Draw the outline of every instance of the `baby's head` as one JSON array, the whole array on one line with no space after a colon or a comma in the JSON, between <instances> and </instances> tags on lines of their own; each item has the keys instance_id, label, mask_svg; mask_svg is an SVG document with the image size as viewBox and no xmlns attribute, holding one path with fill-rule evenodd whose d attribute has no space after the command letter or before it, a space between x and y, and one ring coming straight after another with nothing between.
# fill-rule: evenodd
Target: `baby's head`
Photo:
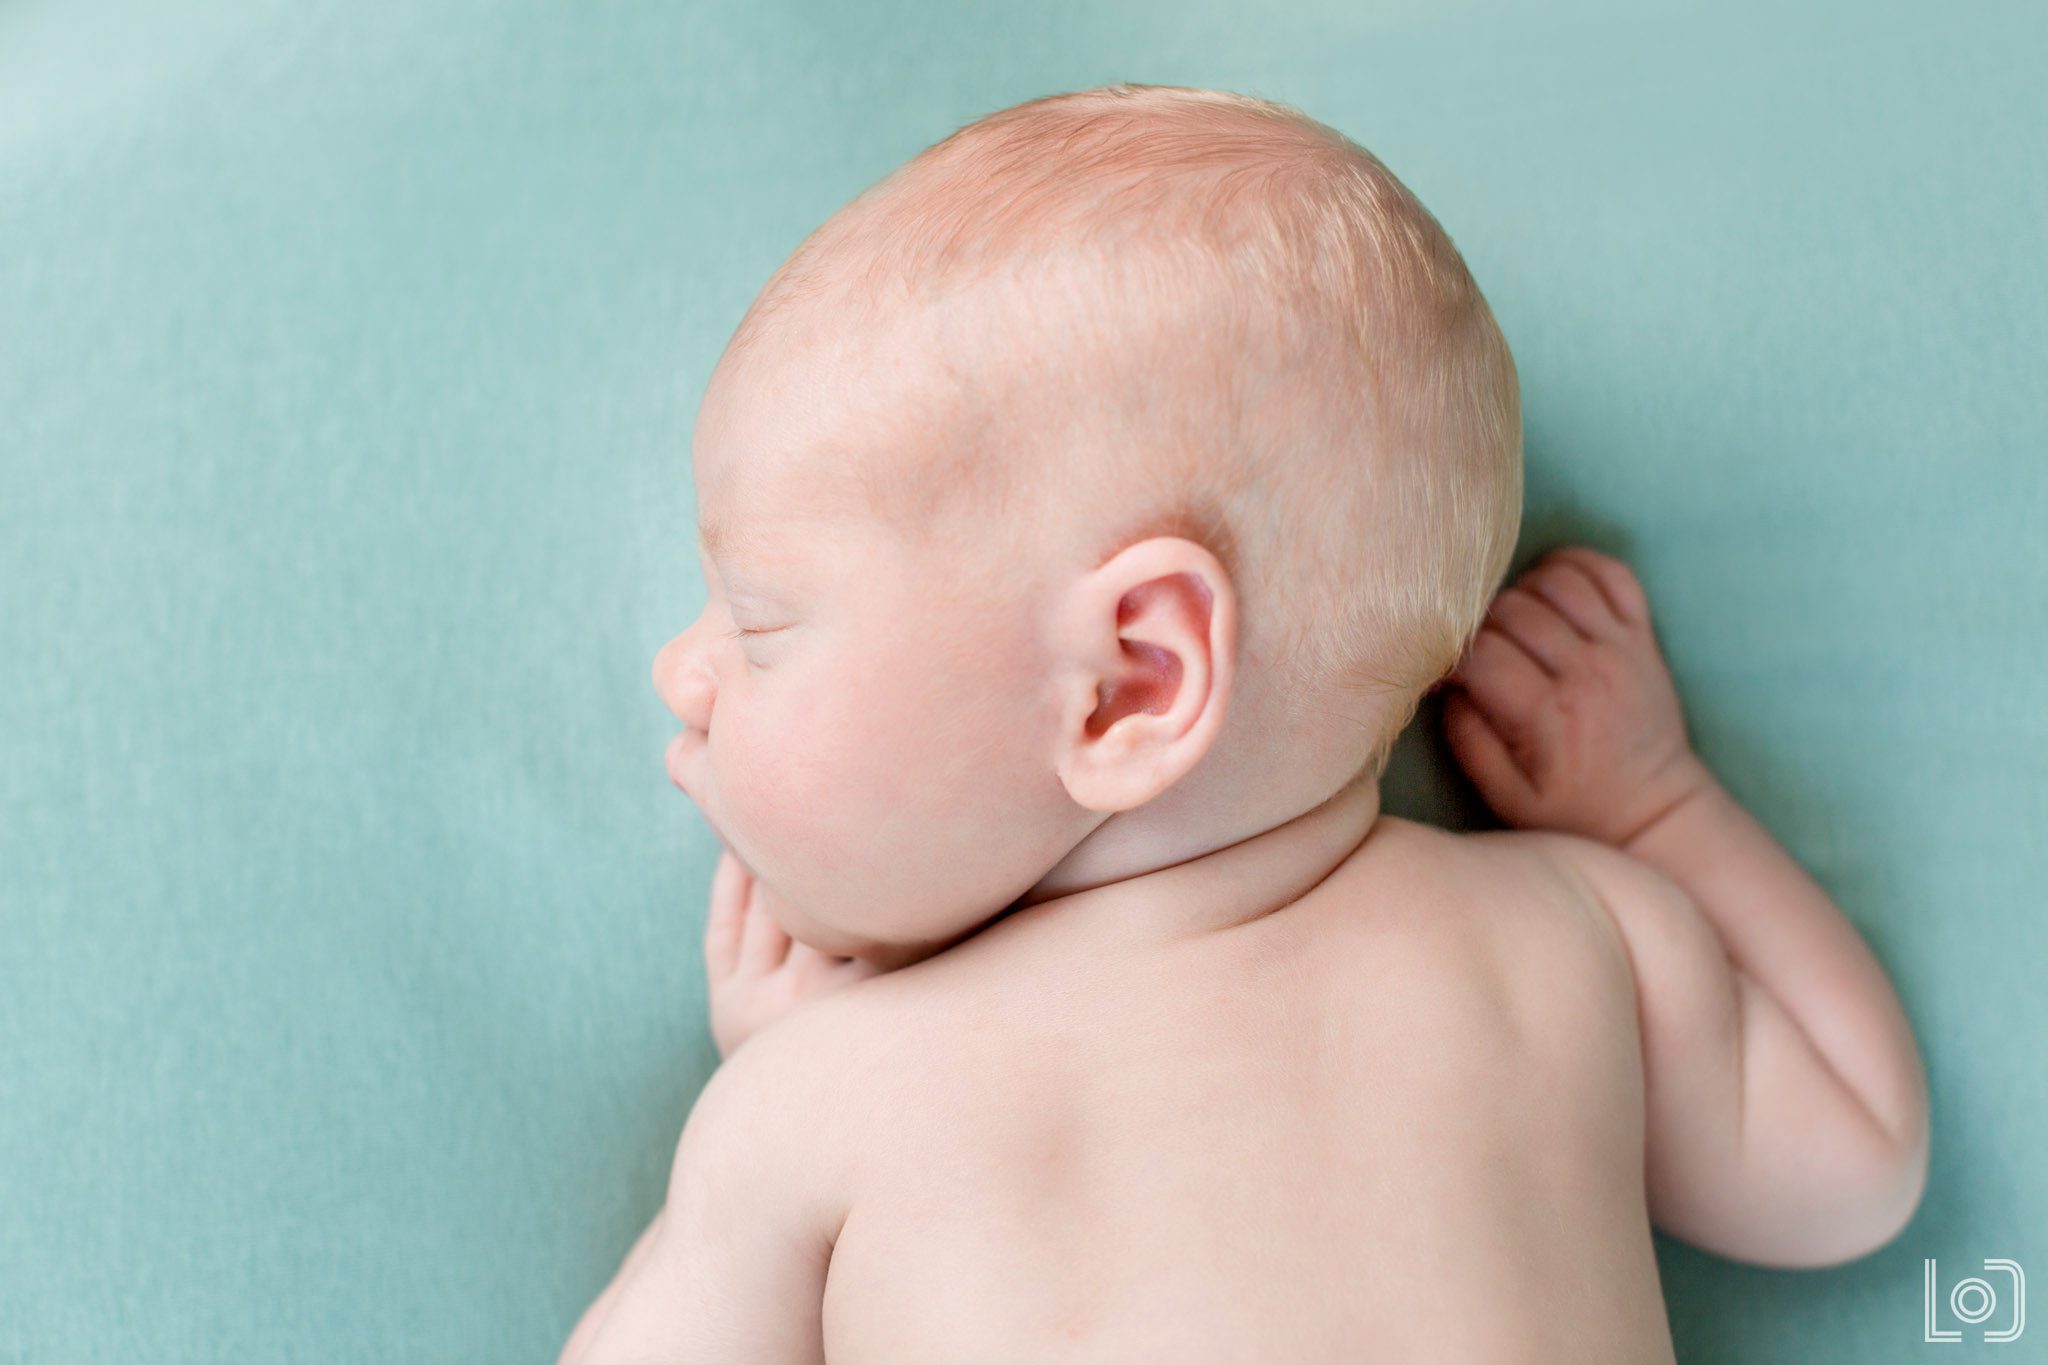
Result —
<instances>
[{"instance_id":1,"label":"baby's head","mask_svg":"<svg viewBox=\"0 0 2048 1365\"><path fill-rule=\"evenodd\" d=\"M1152 869L1231 843L1317 805L1353 778L1375 778L1425 688L1451 668L1505 572L1519 526L1521 441L1516 370L1490 311L1436 220L1369 153L1289 107L1220 92L1123 86L1046 98L991 115L939 142L858 197L804 241L756 299L716 368L700 409L693 449L708 599L703 615L656 658L655 685L685 725L671 768L800 942L887 963L912 960L963 935L1067 867Z\"/></svg>"}]
</instances>

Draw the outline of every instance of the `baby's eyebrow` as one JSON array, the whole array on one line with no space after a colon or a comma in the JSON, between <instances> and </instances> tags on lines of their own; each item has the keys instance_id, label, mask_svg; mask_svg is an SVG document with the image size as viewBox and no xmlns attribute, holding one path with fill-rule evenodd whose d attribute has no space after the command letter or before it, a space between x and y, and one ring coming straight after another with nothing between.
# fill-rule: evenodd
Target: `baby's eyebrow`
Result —
<instances>
[{"instance_id":1,"label":"baby's eyebrow","mask_svg":"<svg viewBox=\"0 0 2048 1365\"><path fill-rule=\"evenodd\" d=\"M787 563L783 558L765 552L769 540L758 530L741 529L727 523L713 519L700 522L698 532L702 552L721 579L731 582L737 578L754 587L760 587L763 581L757 575L764 570L777 574Z\"/></svg>"},{"instance_id":2,"label":"baby's eyebrow","mask_svg":"<svg viewBox=\"0 0 2048 1365\"><path fill-rule=\"evenodd\" d=\"M737 532L722 521L706 519L700 521L698 527L699 540L706 554L714 559L723 559L728 557L736 550L753 543L758 537Z\"/></svg>"}]
</instances>

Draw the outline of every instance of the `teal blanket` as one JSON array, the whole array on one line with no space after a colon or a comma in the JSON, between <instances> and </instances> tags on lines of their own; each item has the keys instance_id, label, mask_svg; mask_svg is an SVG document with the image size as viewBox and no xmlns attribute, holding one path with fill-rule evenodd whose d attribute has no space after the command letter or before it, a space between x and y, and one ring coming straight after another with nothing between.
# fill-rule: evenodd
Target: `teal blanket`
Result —
<instances>
[{"instance_id":1,"label":"teal blanket","mask_svg":"<svg viewBox=\"0 0 2048 1365\"><path fill-rule=\"evenodd\" d=\"M1530 467L1525 560L1568 539L1627 557L1647 584L1699 748L1868 934L1918 1026L1932 1079L1935 1154L1924 1208L1892 1247L1838 1271L1770 1272L1659 1244L1682 1361L1920 1362L1923 1259L1950 1279L2010 1256L2048 1285L2048 535L2046 9L2030 4L1407 0L545 4L529 0L64 5L14 0L0 26L0 1362L548 1361L658 1203L680 1123L712 1066L697 945L716 843L661 769L672 722L649 686L651 656L700 606L686 436L708 370L753 292L804 233L862 187L965 120L1031 96L1118 80L1219 86L1294 102L1378 152L1447 225L1489 296L1521 363ZM1390 775L1390 809L1459 824L1482 819L1423 717Z\"/></svg>"}]
</instances>

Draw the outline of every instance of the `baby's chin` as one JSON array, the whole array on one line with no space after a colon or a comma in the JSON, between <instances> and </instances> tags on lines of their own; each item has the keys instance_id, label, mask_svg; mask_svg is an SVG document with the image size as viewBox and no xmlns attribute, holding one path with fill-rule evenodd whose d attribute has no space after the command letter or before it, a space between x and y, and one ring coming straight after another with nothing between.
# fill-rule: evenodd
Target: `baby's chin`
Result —
<instances>
[{"instance_id":1,"label":"baby's chin","mask_svg":"<svg viewBox=\"0 0 2048 1365\"><path fill-rule=\"evenodd\" d=\"M944 942L910 942L877 937L838 927L845 922L834 917L813 915L769 888L767 903L778 925L793 940L826 955L859 959L886 971L921 960L945 946Z\"/></svg>"},{"instance_id":2,"label":"baby's chin","mask_svg":"<svg viewBox=\"0 0 2048 1365\"><path fill-rule=\"evenodd\" d=\"M772 882L756 880L765 894L764 904L777 925L794 941L829 955L845 957L866 957L870 951L886 950L887 946L836 928L830 920L823 921L804 910L800 902L782 894Z\"/></svg>"}]
</instances>

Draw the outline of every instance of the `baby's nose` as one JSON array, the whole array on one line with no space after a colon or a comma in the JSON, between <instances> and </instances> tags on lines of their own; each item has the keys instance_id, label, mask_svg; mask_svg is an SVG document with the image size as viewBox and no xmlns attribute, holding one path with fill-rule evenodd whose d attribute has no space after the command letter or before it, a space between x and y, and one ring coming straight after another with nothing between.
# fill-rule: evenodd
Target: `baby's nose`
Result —
<instances>
[{"instance_id":1,"label":"baby's nose","mask_svg":"<svg viewBox=\"0 0 2048 1365\"><path fill-rule=\"evenodd\" d=\"M670 695L670 682L674 674L675 653L680 635L659 649L653 659L651 676L654 689L666 704Z\"/></svg>"},{"instance_id":2,"label":"baby's nose","mask_svg":"<svg viewBox=\"0 0 2048 1365\"><path fill-rule=\"evenodd\" d=\"M655 656L652 672L653 685L664 704L685 724L698 729L705 729L710 680L705 670L697 665L691 643L692 631L685 631L666 644Z\"/></svg>"}]
</instances>

